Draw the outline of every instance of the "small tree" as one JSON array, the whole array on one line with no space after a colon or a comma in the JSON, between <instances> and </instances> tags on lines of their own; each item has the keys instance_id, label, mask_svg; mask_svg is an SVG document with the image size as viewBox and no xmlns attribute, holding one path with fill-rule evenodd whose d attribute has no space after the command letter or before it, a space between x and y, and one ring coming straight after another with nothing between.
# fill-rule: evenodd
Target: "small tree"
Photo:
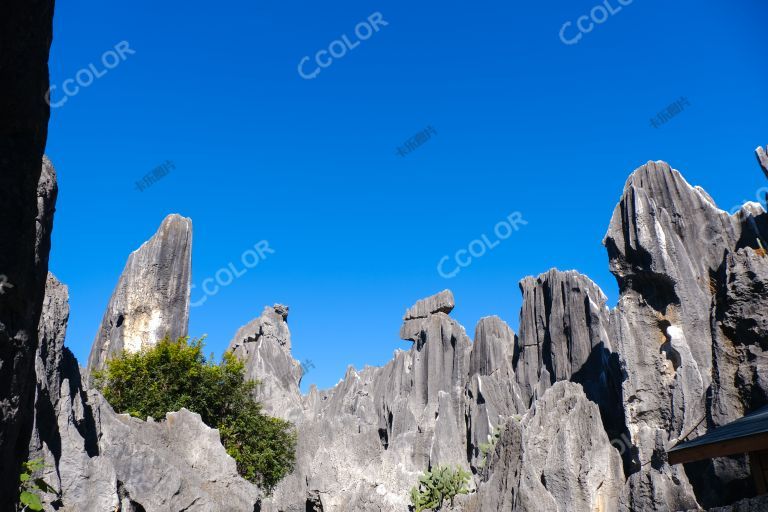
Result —
<instances>
[{"instance_id":1,"label":"small tree","mask_svg":"<svg viewBox=\"0 0 768 512\"><path fill-rule=\"evenodd\" d=\"M416 512L427 510L440 511L445 500L449 500L452 508L456 496L460 494L469 494L468 485L471 477L470 473L457 466L455 469L446 466L442 466L427 472L419 480L419 485L411 489L411 502Z\"/></svg>"},{"instance_id":2,"label":"small tree","mask_svg":"<svg viewBox=\"0 0 768 512\"><path fill-rule=\"evenodd\" d=\"M230 456L235 459L239 473L248 480L258 485L269 494L277 483L294 469L296 434L291 423L263 414L261 405L252 399L251 394L258 383L244 380L244 364L230 353L225 353L219 365L204 356L202 339L181 338L174 341L166 339L137 353L124 353L108 361L105 369L95 374L95 384L116 411L144 419L150 416L161 419L168 413L184 408L199 414L207 425L219 429L222 442Z\"/></svg>"}]
</instances>

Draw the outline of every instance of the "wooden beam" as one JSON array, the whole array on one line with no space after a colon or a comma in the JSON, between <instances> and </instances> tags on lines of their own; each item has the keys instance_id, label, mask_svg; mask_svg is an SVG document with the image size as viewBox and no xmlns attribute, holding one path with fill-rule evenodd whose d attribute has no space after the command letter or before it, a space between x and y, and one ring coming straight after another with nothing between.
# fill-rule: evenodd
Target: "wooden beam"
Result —
<instances>
[{"instance_id":1,"label":"wooden beam","mask_svg":"<svg viewBox=\"0 0 768 512\"><path fill-rule=\"evenodd\" d=\"M739 438L699 445L668 452L668 461L670 465L692 462L701 460L760 451L768 449L768 432L758 434Z\"/></svg>"}]
</instances>

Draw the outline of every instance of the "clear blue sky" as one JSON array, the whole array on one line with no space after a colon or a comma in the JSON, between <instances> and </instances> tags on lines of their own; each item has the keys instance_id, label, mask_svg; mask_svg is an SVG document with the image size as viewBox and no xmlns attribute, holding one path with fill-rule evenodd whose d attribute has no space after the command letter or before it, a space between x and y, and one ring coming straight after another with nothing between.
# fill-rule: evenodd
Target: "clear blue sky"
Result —
<instances>
[{"instance_id":1,"label":"clear blue sky","mask_svg":"<svg viewBox=\"0 0 768 512\"><path fill-rule=\"evenodd\" d=\"M67 343L84 365L105 307L129 253L151 236L169 212L191 217L194 225L193 282L197 285L263 239L276 253L191 312L191 335L208 334L208 347L220 355L237 329L276 301L290 305L295 358L314 363L303 383L329 387L342 377L347 366L384 365L396 349L410 346L397 338L403 312L417 299L450 287L458 300L454 314L471 336L480 317L497 314L517 328L521 300L517 281L553 267L579 270L598 282L614 305L618 292L601 241L628 174L647 160L664 159L710 193L726 210L767 184L754 159L753 148L768 143L768 68L766 64L768 5L762 0L715 2L635 0L568 46L558 36L566 21L565 39L577 37L576 20L599 4L597 0L546 2L320 2L280 0L211 2L58 2L51 62L54 103L68 100L52 113L48 150L61 180L50 269L70 287L72 312ZM516 210L529 223L449 280L438 275L437 263L486 233L493 243L493 226ZM99 75L104 74L103 54L124 40L134 53L74 96L63 96L63 83L93 62ZM315 54L346 33L354 48L311 80L301 79L296 68L305 55L309 74ZM365 41L356 41L355 26L377 11L387 23ZM177 167L142 193L134 183L168 159ZM653 129L650 118L683 96L689 104L677 116ZM431 125L437 134L405 157L395 153L407 140ZM620 0L608 0L614 12Z\"/></svg>"}]
</instances>

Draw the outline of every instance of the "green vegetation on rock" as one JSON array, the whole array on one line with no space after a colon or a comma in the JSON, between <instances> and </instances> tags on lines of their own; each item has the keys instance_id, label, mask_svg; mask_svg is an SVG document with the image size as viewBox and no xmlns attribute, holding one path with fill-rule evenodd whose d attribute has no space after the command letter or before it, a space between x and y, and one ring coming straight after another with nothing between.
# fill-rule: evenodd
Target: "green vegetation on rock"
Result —
<instances>
[{"instance_id":1,"label":"green vegetation on rock","mask_svg":"<svg viewBox=\"0 0 768 512\"><path fill-rule=\"evenodd\" d=\"M296 434L292 423L265 415L260 404L252 400L252 393L258 382L244 380L244 364L230 353L224 354L221 363L217 364L203 355L203 339L181 338L177 340L164 339L156 345L136 353L125 353L107 362L105 370L95 373L95 384L116 411L144 419L149 416L162 420L167 413L185 408L200 415L204 423L219 430L224 447L237 463L238 472L245 478L269 493L279 481L294 469Z\"/></svg>"},{"instance_id":2,"label":"green vegetation on rock","mask_svg":"<svg viewBox=\"0 0 768 512\"><path fill-rule=\"evenodd\" d=\"M469 494L468 484L472 475L460 467L452 468L445 466L441 466L429 472L420 477L418 486L411 489L411 502L416 512L427 510L437 511L441 509L445 500L449 500L452 507L454 498L460 494Z\"/></svg>"},{"instance_id":3,"label":"green vegetation on rock","mask_svg":"<svg viewBox=\"0 0 768 512\"><path fill-rule=\"evenodd\" d=\"M18 510L23 512L30 511L43 511L44 509L40 493L48 493L58 495L58 492L53 488L42 478L35 478L33 475L43 470L45 465L42 459L34 459L24 463L19 480L19 499Z\"/></svg>"}]
</instances>

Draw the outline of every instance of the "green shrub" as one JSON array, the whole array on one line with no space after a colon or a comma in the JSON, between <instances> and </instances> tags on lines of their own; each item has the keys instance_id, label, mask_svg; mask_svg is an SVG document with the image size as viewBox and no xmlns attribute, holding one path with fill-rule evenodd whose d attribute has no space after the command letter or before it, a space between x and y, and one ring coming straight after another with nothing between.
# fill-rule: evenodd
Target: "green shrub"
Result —
<instances>
[{"instance_id":1,"label":"green shrub","mask_svg":"<svg viewBox=\"0 0 768 512\"><path fill-rule=\"evenodd\" d=\"M42 511L44 510L40 493L48 493L58 495L57 491L53 488L41 478L33 478L34 474L44 469L45 465L42 459L35 459L25 462L23 465L19 480L19 502L17 510L24 511Z\"/></svg>"},{"instance_id":2,"label":"green shrub","mask_svg":"<svg viewBox=\"0 0 768 512\"><path fill-rule=\"evenodd\" d=\"M219 365L204 356L202 339L181 338L174 341L165 339L154 346L137 353L125 353L108 361L104 370L95 374L95 384L116 411L144 419L149 416L162 420L167 413L184 408L199 414L207 425L219 429L223 445L237 463L238 472L245 478L270 493L279 480L292 471L295 463L296 434L291 423L265 415L260 405L251 399L251 394L258 382L244 380L244 364L229 352L224 355Z\"/></svg>"},{"instance_id":3,"label":"green shrub","mask_svg":"<svg viewBox=\"0 0 768 512\"><path fill-rule=\"evenodd\" d=\"M452 507L454 498L460 494L468 494L469 490L468 485L471 475L460 467L453 468L442 466L430 472L426 472L419 480L419 485L411 489L411 502L416 512L421 512L428 509L436 511L441 509L445 500L449 500Z\"/></svg>"}]
</instances>

